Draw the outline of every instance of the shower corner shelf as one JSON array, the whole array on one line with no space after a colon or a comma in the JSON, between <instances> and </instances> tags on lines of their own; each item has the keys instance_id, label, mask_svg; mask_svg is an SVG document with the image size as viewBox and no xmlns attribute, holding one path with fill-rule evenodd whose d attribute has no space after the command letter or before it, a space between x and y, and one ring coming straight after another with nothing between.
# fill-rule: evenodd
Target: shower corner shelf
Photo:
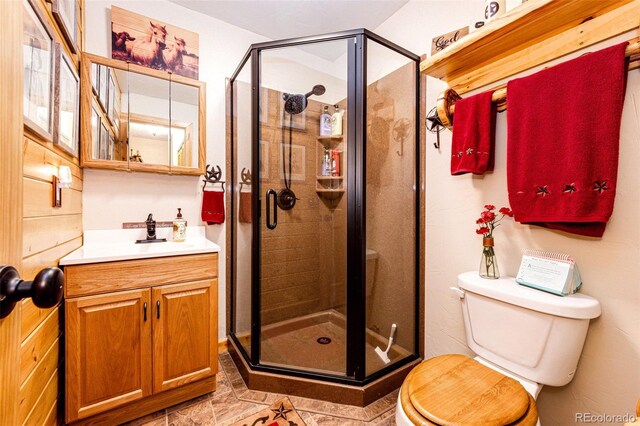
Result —
<instances>
[{"instance_id":1,"label":"shower corner shelf","mask_svg":"<svg viewBox=\"0 0 640 426\"><path fill-rule=\"evenodd\" d=\"M340 197L345 193L344 189L319 188L318 189L317 187L316 192L318 195L331 200L334 200Z\"/></svg>"},{"instance_id":2,"label":"shower corner shelf","mask_svg":"<svg viewBox=\"0 0 640 426\"><path fill-rule=\"evenodd\" d=\"M335 135L331 136L318 136L317 139L320 142L324 144L340 143L343 139L343 135Z\"/></svg>"},{"instance_id":3,"label":"shower corner shelf","mask_svg":"<svg viewBox=\"0 0 640 426\"><path fill-rule=\"evenodd\" d=\"M344 194L344 158L345 148L343 143L344 139L344 135L322 136L317 136L318 145L316 151L316 193L323 198L331 200L336 200ZM322 163L322 159L325 149L336 149L342 151L340 165L341 174L336 176L325 176L321 174Z\"/></svg>"}]
</instances>

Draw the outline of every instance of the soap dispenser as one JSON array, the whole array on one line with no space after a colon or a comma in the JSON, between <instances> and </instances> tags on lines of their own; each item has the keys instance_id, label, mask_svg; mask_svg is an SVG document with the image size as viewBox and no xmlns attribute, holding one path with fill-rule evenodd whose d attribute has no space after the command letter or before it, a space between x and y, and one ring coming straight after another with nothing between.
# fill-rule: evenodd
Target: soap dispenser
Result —
<instances>
[{"instance_id":1,"label":"soap dispenser","mask_svg":"<svg viewBox=\"0 0 640 426\"><path fill-rule=\"evenodd\" d=\"M335 110L332 116L332 130L331 134L334 136L338 136L342 135L343 131L342 126L342 113L339 109L339 105L334 105Z\"/></svg>"},{"instance_id":2,"label":"soap dispenser","mask_svg":"<svg viewBox=\"0 0 640 426\"><path fill-rule=\"evenodd\" d=\"M329 113L329 106L325 104L324 110L320 117L320 136L330 136L332 133L332 117Z\"/></svg>"},{"instance_id":3,"label":"soap dispenser","mask_svg":"<svg viewBox=\"0 0 640 426\"><path fill-rule=\"evenodd\" d=\"M186 220L183 219L181 212L181 208L178 208L178 212L176 217L173 222L173 242L184 242L186 239Z\"/></svg>"}]
</instances>

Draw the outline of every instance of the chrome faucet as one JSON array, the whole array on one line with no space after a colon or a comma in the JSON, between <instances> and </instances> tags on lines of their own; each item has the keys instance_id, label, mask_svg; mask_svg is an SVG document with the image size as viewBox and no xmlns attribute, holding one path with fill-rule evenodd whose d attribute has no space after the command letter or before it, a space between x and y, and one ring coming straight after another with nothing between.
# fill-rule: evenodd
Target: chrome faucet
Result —
<instances>
[{"instance_id":1,"label":"chrome faucet","mask_svg":"<svg viewBox=\"0 0 640 426\"><path fill-rule=\"evenodd\" d=\"M155 240L156 238L156 222L153 218L152 213L150 213L147 218L146 223L146 231L147 235L146 239L149 240Z\"/></svg>"}]
</instances>

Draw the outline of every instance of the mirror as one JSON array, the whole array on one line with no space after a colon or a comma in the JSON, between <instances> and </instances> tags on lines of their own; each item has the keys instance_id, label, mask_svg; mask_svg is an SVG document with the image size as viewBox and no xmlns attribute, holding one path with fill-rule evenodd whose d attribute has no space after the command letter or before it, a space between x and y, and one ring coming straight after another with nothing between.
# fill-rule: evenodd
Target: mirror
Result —
<instances>
[{"instance_id":1,"label":"mirror","mask_svg":"<svg viewBox=\"0 0 640 426\"><path fill-rule=\"evenodd\" d=\"M123 111L123 97L126 98L127 78L127 72L122 70L98 64L91 64L91 91L93 95L91 101L91 151L91 159L101 161L115 161L126 162L126 132L123 133L122 119L123 113L126 118L126 111Z\"/></svg>"},{"instance_id":2,"label":"mirror","mask_svg":"<svg viewBox=\"0 0 640 426\"><path fill-rule=\"evenodd\" d=\"M81 99L82 118L81 127L82 147L81 166L108 169L195 175L202 175L205 171L205 159L200 154L205 152L205 107L204 96L205 86L203 82L176 75L82 52Z\"/></svg>"},{"instance_id":3,"label":"mirror","mask_svg":"<svg viewBox=\"0 0 640 426\"><path fill-rule=\"evenodd\" d=\"M185 167L190 168L197 167L198 162L199 118L199 92L198 88L171 81L171 165L177 167Z\"/></svg>"},{"instance_id":4,"label":"mirror","mask_svg":"<svg viewBox=\"0 0 640 426\"><path fill-rule=\"evenodd\" d=\"M170 163L170 99L169 95L170 87L170 81L139 74L129 73L129 90L128 94L129 112L129 155L130 167L135 170L137 164L154 164L168 167Z\"/></svg>"}]
</instances>

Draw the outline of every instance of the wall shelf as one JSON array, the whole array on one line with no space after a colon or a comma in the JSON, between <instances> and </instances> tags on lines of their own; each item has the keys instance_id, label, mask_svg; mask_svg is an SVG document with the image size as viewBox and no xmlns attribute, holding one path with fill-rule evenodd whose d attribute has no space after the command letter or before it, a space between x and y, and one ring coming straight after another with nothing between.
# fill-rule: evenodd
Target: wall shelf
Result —
<instances>
[{"instance_id":1,"label":"wall shelf","mask_svg":"<svg viewBox=\"0 0 640 426\"><path fill-rule=\"evenodd\" d=\"M335 200L339 198L344 192L344 153L345 147L343 135L325 136L320 135L316 137L318 143L316 147L316 193L320 196L326 199ZM341 174L336 176L334 175L323 176L321 171L324 152L327 149L341 151L339 155L340 159L338 163L338 167Z\"/></svg>"},{"instance_id":2,"label":"wall shelf","mask_svg":"<svg viewBox=\"0 0 640 426\"><path fill-rule=\"evenodd\" d=\"M316 193L320 196L327 199L331 200L335 200L342 196L345 192L344 189L332 189L326 188L328 189L316 189Z\"/></svg>"},{"instance_id":3,"label":"wall shelf","mask_svg":"<svg viewBox=\"0 0 640 426\"><path fill-rule=\"evenodd\" d=\"M421 63L421 73L446 81L449 87L462 94L511 76L541 64L637 28L640 11L640 2L633 0L529 0L506 15L490 23Z\"/></svg>"},{"instance_id":4,"label":"wall shelf","mask_svg":"<svg viewBox=\"0 0 640 426\"><path fill-rule=\"evenodd\" d=\"M339 135L336 135L332 136L318 136L318 141L321 142L342 142L342 138L345 136Z\"/></svg>"}]
</instances>

